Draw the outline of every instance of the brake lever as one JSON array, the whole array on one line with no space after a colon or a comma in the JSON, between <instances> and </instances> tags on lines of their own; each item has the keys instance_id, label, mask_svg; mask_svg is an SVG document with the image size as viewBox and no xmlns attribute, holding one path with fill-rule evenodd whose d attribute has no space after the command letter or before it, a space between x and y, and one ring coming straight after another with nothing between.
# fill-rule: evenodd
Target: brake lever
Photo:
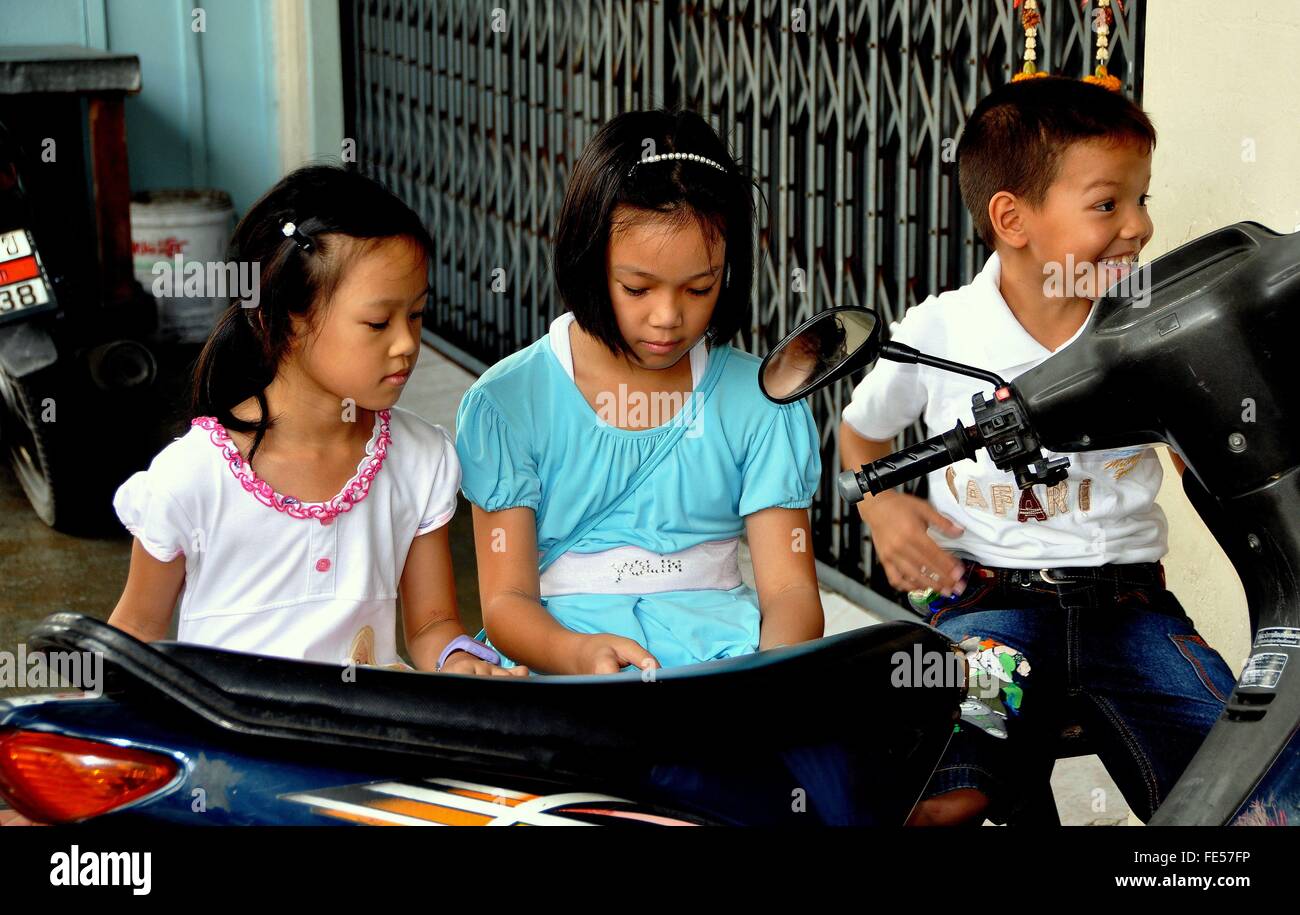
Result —
<instances>
[{"instance_id":1,"label":"brake lever","mask_svg":"<svg viewBox=\"0 0 1300 915\"><path fill-rule=\"evenodd\" d=\"M1020 489L1024 490L1037 483L1041 483L1049 487L1053 486L1067 479L1070 459L1063 457L1049 459L1042 459L1021 467L1013 468L1013 472ZM1041 450L1037 457L1042 458Z\"/></svg>"},{"instance_id":2,"label":"brake lever","mask_svg":"<svg viewBox=\"0 0 1300 915\"><path fill-rule=\"evenodd\" d=\"M1012 384L1005 384L995 390L993 400L987 400L981 392L972 396L972 407L976 428L992 461L998 469L1012 472L1019 489L1024 490L1040 483L1050 487L1068 479L1069 458L1060 457L1048 459L1043 455L1039 441L1028 419L1027 412Z\"/></svg>"}]
</instances>

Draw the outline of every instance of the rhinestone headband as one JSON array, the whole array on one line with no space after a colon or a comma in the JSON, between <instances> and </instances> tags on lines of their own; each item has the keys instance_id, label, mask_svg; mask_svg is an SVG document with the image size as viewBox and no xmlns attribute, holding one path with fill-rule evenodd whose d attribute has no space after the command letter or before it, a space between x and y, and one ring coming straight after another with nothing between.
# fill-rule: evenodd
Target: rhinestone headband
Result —
<instances>
[{"instance_id":1,"label":"rhinestone headband","mask_svg":"<svg viewBox=\"0 0 1300 915\"><path fill-rule=\"evenodd\" d=\"M708 165L726 174L727 169L717 162L701 155L690 153L673 152L673 153L659 154L643 157L629 169L628 175L630 176L638 165L670 160L683 160L697 162Z\"/></svg>"}]
</instances>

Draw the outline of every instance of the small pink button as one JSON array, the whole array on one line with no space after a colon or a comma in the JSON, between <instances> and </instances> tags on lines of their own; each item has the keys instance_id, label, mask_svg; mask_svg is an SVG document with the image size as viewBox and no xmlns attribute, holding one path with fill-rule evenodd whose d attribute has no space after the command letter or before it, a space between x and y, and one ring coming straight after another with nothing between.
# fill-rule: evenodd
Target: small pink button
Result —
<instances>
[{"instance_id":1,"label":"small pink button","mask_svg":"<svg viewBox=\"0 0 1300 915\"><path fill-rule=\"evenodd\" d=\"M328 558L322 558L317 561L316 566L317 571L324 572L328 571L332 565Z\"/></svg>"}]
</instances>

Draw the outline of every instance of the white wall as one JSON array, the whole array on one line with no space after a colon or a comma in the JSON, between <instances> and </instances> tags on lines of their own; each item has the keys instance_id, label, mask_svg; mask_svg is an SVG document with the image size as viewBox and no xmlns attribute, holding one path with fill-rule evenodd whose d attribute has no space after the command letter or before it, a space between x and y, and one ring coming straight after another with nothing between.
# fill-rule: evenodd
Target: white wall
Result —
<instances>
[{"instance_id":1,"label":"white wall","mask_svg":"<svg viewBox=\"0 0 1300 915\"><path fill-rule=\"evenodd\" d=\"M1217 0L1148 0L1143 104L1158 130L1150 204L1156 235L1143 257L1149 259L1220 226L1251 219L1281 233L1300 229L1300 65L1300 2L1223 3ZM1160 500L1170 520L1170 556L1166 562L1170 583L1208 641L1218 648L1236 672L1249 650L1249 637L1244 595L1236 573L1184 497L1178 478L1166 461L1167 478Z\"/></svg>"},{"instance_id":2,"label":"white wall","mask_svg":"<svg viewBox=\"0 0 1300 915\"><path fill-rule=\"evenodd\" d=\"M308 163L340 160L343 131L343 98L339 10L337 0L272 0L275 74L279 104L279 164L282 174Z\"/></svg>"}]
</instances>

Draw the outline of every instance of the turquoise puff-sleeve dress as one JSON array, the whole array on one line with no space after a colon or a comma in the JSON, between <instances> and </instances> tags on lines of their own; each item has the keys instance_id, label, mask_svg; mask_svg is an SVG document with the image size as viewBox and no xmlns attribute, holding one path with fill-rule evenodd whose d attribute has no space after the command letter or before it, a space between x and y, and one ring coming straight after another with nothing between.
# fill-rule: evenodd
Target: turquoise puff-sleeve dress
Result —
<instances>
[{"instance_id":1,"label":"turquoise puff-sleeve dress","mask_svg":"<svg viewBox=\"0 0 1300 915\"><path fill-rule=\"evenodd\" d=\"M613 513L566 550L567 554L601 554L630 545L662 558L704 544L726 556L729 543L742 534L746 515L774 507L808 509L820 476L818 434L807 403L776 405L764 397L758 385L759 358L729 347L701 348L705 371L719 375L705 403L694 403L689 428L647 479ZM623 430L604 421L584 398L549 339L562 326L567 343L568 326L557 319L551 333L493 366L467 392L457 413L456 445L462 468L462 490L470 502L489 512L524 506L535 511L539 553L568 537L581 521L617 495L672 423L645 430ZM602 593L599 583L580 593L550 593L543 575L542 605L563 625L579 633L610 633L636 640L666 668L755 652L759 645L760 613L756 591L742 583L730 588L693 587L659 590L647 580L645 593Z\"/></svg>"}]
</instances>

